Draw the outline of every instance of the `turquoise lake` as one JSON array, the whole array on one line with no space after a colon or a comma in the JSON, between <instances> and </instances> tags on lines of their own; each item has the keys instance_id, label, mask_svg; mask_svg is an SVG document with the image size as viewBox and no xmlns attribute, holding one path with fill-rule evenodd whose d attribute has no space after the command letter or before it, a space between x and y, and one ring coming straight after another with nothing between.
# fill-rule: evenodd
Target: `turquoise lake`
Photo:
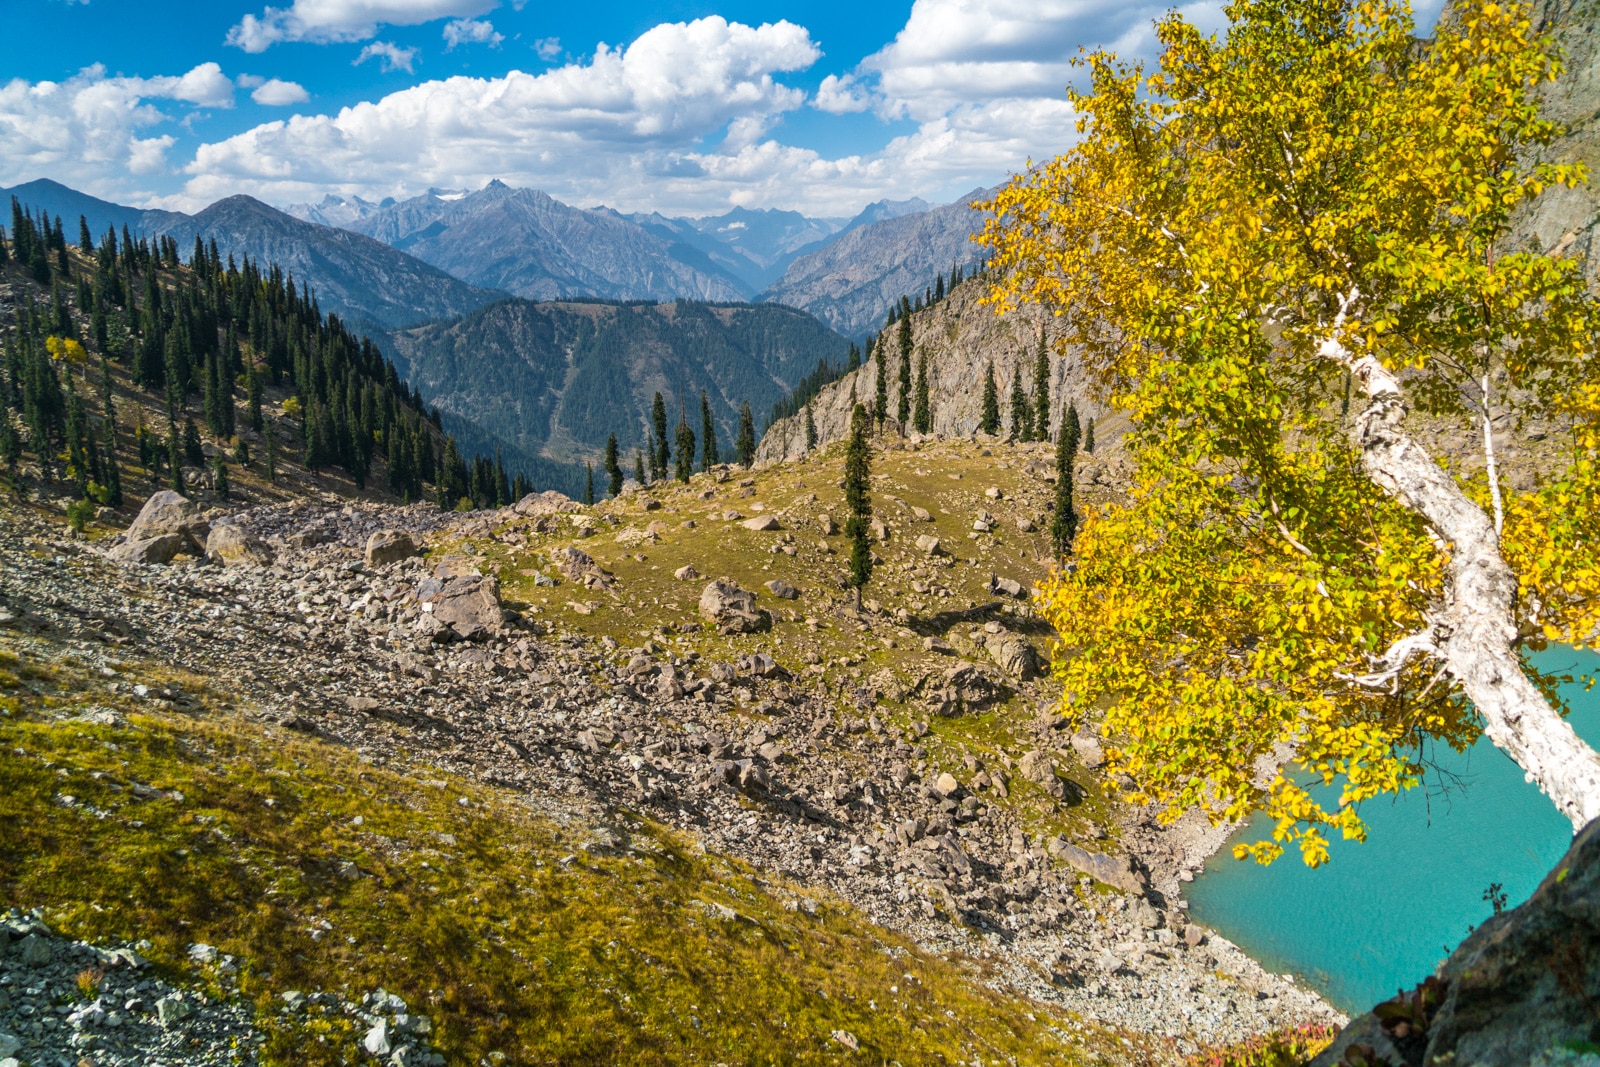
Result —
<instances>
[{"instance_id":1,"label":"turquoise lake","mask_svg":"<svg viewBox=\"0 0 1600 1067\"><path fill-rule=\"evenodd\" d=\"M1441 745L1433 755L1452 779L1447 790L1432 771L1424 785L1399 797L1371 800L1361 809L1370 831L1366 844L1333 840L1330 863L1315 871L1305 867L1292 847L1270 867L1234 860L1225 846L1186 892L1192 916L1241 947L1274 973L1291 973L1348 1013L1362 1011L1421 981L1492 909L1482 896L1490 883L1501 883L1512 907L1525 900L1571 844L1571 827L1514 763L1485 739L1461 755ZM1600 685L1586 693L1580 680L1567 688L1572 724L1584 739L1600 748ZM1532 657L1540 668L1578 674L1600 671L1600 655L1562 647ZM1233 840L1257 840L1267 835L1271 824L1259 819L1240 830Z\"/></svg>"}]
</instances>

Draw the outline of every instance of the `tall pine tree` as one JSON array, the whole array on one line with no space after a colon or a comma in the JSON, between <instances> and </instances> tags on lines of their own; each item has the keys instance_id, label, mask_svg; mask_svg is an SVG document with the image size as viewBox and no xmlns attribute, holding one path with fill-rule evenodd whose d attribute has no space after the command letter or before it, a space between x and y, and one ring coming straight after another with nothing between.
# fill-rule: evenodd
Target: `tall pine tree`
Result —
<instances>
[{"instance_id":1,"label":"tall pine tree","mask_svg":"<svg viewBox=\"0 0 1600 1067\"><path fill-rule=\"evenodd\" d=\"M1058 557L1067 554L1076 535L1078 522L1074 497L1074 467L1078 436L1078 418L1075 406L1070 406L1062 418L1056 458L1057 477L1050 530L1055 553Z\"/></svg>"},{"instance_id":2,"label":"tall pine tree","mask_svg":"<svg viewBox=\"0 0 1600 1067\"><path fill-rule=\"evenodd\" d=\"M1014 367L1009 399L1012 437L1015 441L1024 442L1032 440L1033 436L1032 422L1033 418L1033 408L1029 403L1022 384L1022 373L1020 364Z\"/></svg>"},{"instance_id":3,"label":"tall pine tree","mask_svg":"<svg viewBox=\"0 0 1600 1067\"><path fill-rule=\"evenodd\" d=\"M1049 441L1050 393L1050 362L1043 331L1041 330L1034 368L1034 416L1033 435L1036 440Z\"/></svg>"},{"instance_id":4,"label":"tall pine tree","mask_svg":"<svg viewBox=\"0 0 1600 1067\"><path fill-rule=\"evenodd\" d=\"M701 390L702 433L701 438L702 458L701 469L706 472L719 463L719 459L715 423L706 390Z\"/></svg>"},{"instance_id":5,"label":"tall pine tree","mask_svg":"<svg viewBox=\"0 0 1600 1067\"><path fill-rule=\"evenodd\" d=\"M675 474L678 481L687 483L692 477L695 451L695 435L688 423L685 410L680 404L680 421L677 428L675 441L677 452Z\"/></svg>"},{"instance_id":6,"label":"tall pine tree","mask_svg":"<svg viewBox=\"0 0 1600 1067\"><path fill-rule=\"evenodd\" d=\"M604 467L609 479L609 496L614 499L619 496L622 490L624 479L623 471L620 466L618 445L615 433L611 433L608 437L605 453Z\"/></svg>"},{"instance_id":7,"label":"tall pine tree","mask_svg":"<svg viewBox=\"0 0 1600 1067\"><path fill-rule=\"evenodd\" d=\"M900 357L898 375L899 391L897 409L897 420L903 429L910 419L912 404L912 362L913 342L910 316L902 316L898 325L898 345Z\"/></svg>"},{"instance_id":8,"label":"tall pine tree","mask_svg":"<svg viewBox=\"0 0 1600 1067\"><path fill-rule=\"evenodd\" d=\"M857 611L861 608L862 589L870 580L873 568L869 526L872 513L870 493L870 447L868 436L870 429L869 416L862 405L857 404L852 412L851 431L845 464L844 487L847 514L844 531L850 542L848 584L854 589Z\"/></svg>"},{"instance_id":9,"label":"tall pine tree","mask_svg":"<svg viewBox=\"0 0 1600 1067\"><path fill-rule=\"evenodd\" d=\"M997 389L992 362L987 365L984 379L979 426L980 431L989 435L997 435L1000 428L1000 414Z\"/></svg>"},{"instance_id":10,"label":"tall pine tree","mask_svg":"<svg viewBox=\"0 0 1600 1067\"><path fill-rule=\"evenodd\" d=\"M918 433L927 434L931 432L932 422L930 387L928 376L928 362L926 352L919 355L913 414L913 424Z\"/></svg>"},{"instance_id":11,"label":"tall pine tree","mask_svg":"<svg viewBox=\"0 0 1600 1067\"><path fill-rule=\"evenodd\" d=\"M668 429L666 407L661 393L656 391L652 406L652 422L656 452L652 456L652 481L659 481L666 476L669 457Z\"/></svg>"},{"instance_id":12,"label":"tall pine tree","mask_svg":"<svg viewBox=\"0 0 1600 1067\"><path fill-rule=\"evenodd\" d=\"M747 469L753 464L756 446L756 441L752 410L747 400L741 407L737 444L740 465Z\"/></svg>"}]
</instances>

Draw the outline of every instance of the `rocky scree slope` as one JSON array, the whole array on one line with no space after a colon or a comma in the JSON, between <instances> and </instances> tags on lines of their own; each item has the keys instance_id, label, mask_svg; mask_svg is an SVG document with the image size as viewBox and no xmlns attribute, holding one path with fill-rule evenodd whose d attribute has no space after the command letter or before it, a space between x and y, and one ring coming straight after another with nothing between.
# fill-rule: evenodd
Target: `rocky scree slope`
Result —
<instances>
[{"instance_id":1,"label":"rocky scree slope","mask_svg":"<svg viewBox=\"0 0 1600 1067\"><path fill-rule=\"evenodd\" d=\"M1055 696L1035 668L1045 633L1021 595L1038 571L1048 447L995 455L956 443L882 453L877 467L882 567L861 617L838 587L839 455L749 475L727 469L587 510L551 495L499 512L449 516L428 508L281 506L203 516L217 557L228 540L265 546L222 567L195 562L120 570L75 546L12 554L0 587L10 627L52 627L220 679L265 723L348 745L377 767L407 756L543 805L586 805L637 812L775 876L827 890L933 952L979 960L991 985L1166 1044L1169 1052L1333 1014L1313 996L1261 970L1224 941L1187 922L1177 888L1217 842L1201 832L1157 830L1148 811L1125 811L1098 780L1095 738L1061 736L1045 711ZM381 530L400 531L429 555L386 554L362 555ZM747 612L727 612L708 587L721 575L749 596ZM288 678L273 663L300 664Z\"/></svg>"}]
</instances>

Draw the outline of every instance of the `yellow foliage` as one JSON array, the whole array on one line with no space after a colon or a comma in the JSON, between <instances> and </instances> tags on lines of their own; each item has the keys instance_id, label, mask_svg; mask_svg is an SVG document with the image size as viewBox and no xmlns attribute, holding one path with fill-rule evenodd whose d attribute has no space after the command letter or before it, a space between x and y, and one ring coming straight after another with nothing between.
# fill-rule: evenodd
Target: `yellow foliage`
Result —
<instances>
[{"instance_id":1,"label":"yellow foliage","mask_svg":"<svg viewBox=\"0 0 1600 1067\"><path fill-rule=\"evenodd\" d=\"M81 343L73 339L65 339L52 335L46 338L46 348L52 359L57 362L64 362L73 366L82 365L87 359L87 352Z\"/></svg>"},{"instance_id":2,"label":"yellow foliage","mask_svg":"<svg viewBox=\"0 0 1600 1067\"><path fill-rule=\"evenodd\" d=\"M1093 90L1071 94L1082 138L1075 149L1020 176L999 192L982 239L991 249L992 302L1004 309L1027 300L1054 310L1104 393L1134 419L1135 484L1127 499L1088 517L1076 541L1077 562L1043 587L1039 603L1067 650L1054 664L1072 720L1102 709L1112 764L1170 819L1196 807L1223 821L1263 810L1275 823L1274 839L1238 852L1268 863L1292 842L1313 867L1327 860L1328 835L1365 839L1360 802L1418 784L1429 737L1462 749L1480 732L1469 704L1431 661L1415 658L1384 688L1358 682L1395 640L1423 629L1444 594L1447 550L1420 515L1373 481L1352 438L1350 361L1369 355L1403 377L1409 403L1472 426L1483 405L1531 396L1531 408L1574 424L1574 462L1563 479L1507 501L1504 553L1521 578L1527 631L1541 639L1594 643L1600 631L1599 369L1594 360L1596 314L1575 263L1527 252L1494 254L1513 210L1548 187L1583 181L1582 168L1528 162L1557 130L1538 116L1535 87L1560 72L1551 43L1533 35L1526 5L1467 4L1426 51L1415 48L1408 8L1389 0L1235 0L1225 36L1209 39L1174 13L1156 27L1165 54L1152 76L1101 52L1087 58ZM1477 385L1491 375L1511 386L1492 398ZM1331 802L1307 791L1316 782L1339 787Z\"/></svg>"}]
</instances>

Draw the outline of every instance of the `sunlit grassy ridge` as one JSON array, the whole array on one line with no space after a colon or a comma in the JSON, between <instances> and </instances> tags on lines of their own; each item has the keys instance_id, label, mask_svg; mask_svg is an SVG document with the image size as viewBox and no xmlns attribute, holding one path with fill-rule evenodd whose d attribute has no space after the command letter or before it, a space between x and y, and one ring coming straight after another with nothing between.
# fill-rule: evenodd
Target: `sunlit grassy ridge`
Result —
<instances>
[{"instance_id":1,"label":"sunlit grassy ridge","mask_svg":"<svg viewBox=\"0 0 1600 1067\"><path fill-rule=\"evenodd\" d=\"M155 962L182 971L188 944L205 941L243 960L242 984L269 1028L268 1063L333 1064L362 1059L350 1022L279 1013L277 995L290 989L339 991L352 998L382 985L434 1020L436 1046L453 1062L561 1063L1094 1062L1100 1049L1124 1060L1130 1053L1119 1039L1047 1008L991 992L961 965L925 955L832 899L760 877L737 861L706 856L666 828L619 813L600 830L533 811L511 795L421 769L413 776L374 768L346 750L254 727L217 706L201 679L166 675L147 665L117 664L128 676L187 693L189 713L131 714L126 725L102 725L59 716L116 704L96 666L0 635L6 674L0 678L0 902L42 908L58 931L88 939L150 939ZM849 1051L833 1032L853 1036L860 1051Z\"/></svg>"}]
</instances>

